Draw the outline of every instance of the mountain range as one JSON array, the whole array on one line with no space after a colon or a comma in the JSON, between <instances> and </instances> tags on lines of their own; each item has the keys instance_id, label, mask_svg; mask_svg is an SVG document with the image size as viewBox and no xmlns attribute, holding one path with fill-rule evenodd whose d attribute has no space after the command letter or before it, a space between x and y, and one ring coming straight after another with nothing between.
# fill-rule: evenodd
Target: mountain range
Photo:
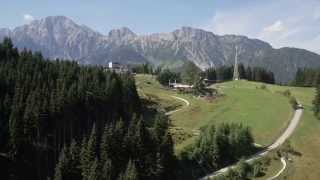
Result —
<instances>
[{"instance_id":1,"label":"mountain range","mask_svg":"<svg viewBox=\"0 0 320 180\"><path fill-rule=\"evenodd\" d=\"M190 61L203 70L210 67L218 67L224 65L233 65L237 48L238 50L238 62L248 66L258 66L274 72L277 83L286 83L293 79L298 68L315 68L320 67L320 55L303 49L285 47L285 48L276 49L266 42L256 39L251 39L245 36L229 35L220 36L208 31L189 27L183 27L168 33L156 33L148 35L137 35L128 28L125 27L118 29L111 30L107 35L102 34L86 26L77 24L67 17L61 16L50 16L10 30L5 28L0 29L0 41L5 37L10 37L16 46L20 49L26 48L35 51L41 51L44 56L51 59L55 58L75 60L83 64L98 64L103 65L111 61L129 64L143 63L148 62L156 66L177 67L181 66L186 62Z\"/></svg>"}]
</instances>

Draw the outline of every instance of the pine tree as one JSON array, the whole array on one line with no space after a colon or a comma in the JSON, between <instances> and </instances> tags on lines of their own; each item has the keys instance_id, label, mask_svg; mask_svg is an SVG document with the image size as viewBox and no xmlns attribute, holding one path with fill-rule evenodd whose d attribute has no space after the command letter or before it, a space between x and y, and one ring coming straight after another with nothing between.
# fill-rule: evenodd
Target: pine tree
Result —
<instances>
[{"instance_id":1,"label":"pine tree","mask_svg":"<svg viewBox=\"0 0 320 180\"><path fill-rule=\"evenodd\" d=\"M111 148L112 137L112 133L113 125L110 125L106 124L104 130L103 134L102 135L100 147L100 157L102 161L106 161L108 158L108 154L110 153L112 146Z\"/></svg>"},{"instance_id":2,"label":"pine tree","mask_svg":"<svg viewBox=\"0 0 320 180\"><path fill-rule=\"evenodd\" d=\"M95 159L91 164L89 171L88 180L98 180L99 178L98 160L96 157Z\"/></svg>"},{"instance_id":3,"label":"pine tree","mask_svg":"<svg viewBox=\"0 0 320 180\"><path fill-rule=\"evenodd\" d=\"M162 138L166 133L168 129L168 121L167 117L161 114L158 114L155 118L154 124L153 127L153 132L156 139L159 144L162 140Z\"/></svg>"},{"instance_id":4,"label":"pine tree","mask_svg":"<svg viewBox=\"0 0 320 180\"><path fill-rule=\"evenodd\" d=\"M320 85L318 85L316 89L316 95L314 100L313 101L313 109L315 116L317 116L319 119L320 105Z\"/></svg>"},{"instance_id":5,"label":"pine tree","mask_svg":"<svg viewBox=\"0 0 320 180\"><path fill-rule=\"evenodd\" d=\"M80 161L80 149L76 141L73 139L70 145L69 150L68 156L69 156L70 165L69 169L70 173L70 179L76 180L81 178Z\"/></svg>"},{"instance_id":6,"label":"pine tree","mask_svg":"<svg viewBox=\"0 0 320 180\"><path fill-rule=\"evenodd\" d=\"M87 155L87 148L88 144L87 139L86 137L83 137L81 145L80 158L80 164L81 174L84 180L86 176L87 177L88 172L87 171L88 166L87 162L88 164L86 153Z\"/></svg>"},{"instance_id":7,"label":"pine tree","mask_svg":"<svg viewBox=\"0 0 320 180\"><path fill-rule=\"evenodd\" d=\"M96 153L97 143L96 130L95 123L92 128L89 140L88 140L86 157L88 161L93 161L97 155Z\"/></svg>"},{"instance_id":8,"label":"pine tree","mask_svg":"<svg viewBox=\"0 0 320 180\"><path fill-rule=\"evenodd\" d=\"M96 151L97 144L96 135L96 130L95 125L93 125L89 139L87 143L82 145L84 146L81 152L82 159L81 162L82 175L84 179L88 179L90 174L91 167L94 161L97 156Z\"/></svg>"},{"instance_id":9,"label":"pine tree","mask_svg":"<svg viewBox=\"0 0 320 180\"><path fill-rule=\"evenodd\" d=\"M245 68L243 64L239 64L238 68L239 70L239 75L240 79L246 79L247 78Z\"/></svg>"},{"instance_id":10,"label":"pine tree","mask_svg":"<svg viewBox=\"0 0 320 180\"><path fill-rule=\"evenodd\" d=\"M246 72L247 80L251 81L252 79L252 72L251 67L248 66L246 70Z\"/></svg>"},{"instance_id":11,"label":"pine tree","mask_svg":"<svg viewBox=\"0 0 320 180\"><path fill-rule=\"evenodd\" d=\"M60 153L59 159L57 164L55 170L54 180L61 180L70 179L68 178L70 174L69 173L69 165L68 152L66 147L63 147L63 148Z\"/></svg>"},{"instance_id":12,"label":"pine tree","mask_svg":"<svg viewBox=\"0 0 320 180\"><path fill-rule=\"evenodd\" d=\"M160 161L164 170L164 174L162 174L162 178L165 179L174 179L175 165L175 160L174 156L173 143L171 135L169 133L167 131L163 138L163 140L160 145L160 153L161 159Z\"/></svg>"},{"instance_id":13,"label":"pine tree","mask_svg":"<svg viewBox=\"0 0 320 180\"><path fill-rule=\"evenodd\" d=\"M19 94L16 94L14 98L13 103L12 109L9 120L9 124L10 142L10 154L12 159L16 159L17 158L16 156L18 155L24 140L23 125L24 127L23 121L21 121L21 119L22 111L21 113L22 106ZM22 91L17 91L20 92Z\"/></svg>"},{"instance_id":14,"label":"pine tree","mask_svg":"<svg viewBox=\"0 0 320 180\"><path fill-rule=\"evenodd\" d=\"M113 175L112 172L112 163L110 159L107 159L104 164L103 167L102 171L101 172L102 180L112 180Z\"/></svg>"},{"instance_id":15,"label":"pine tree","mask_svg":"<svg viewBox=\"0 0 320 180\"><path fill-rule=\"evenodd\" d=\"M126 170L123 175L120 176L119 180L137 180L139 179L137 170L135 164L132 160L128 160L130 161L128 162Z\"/></svg>"}]
</instances>

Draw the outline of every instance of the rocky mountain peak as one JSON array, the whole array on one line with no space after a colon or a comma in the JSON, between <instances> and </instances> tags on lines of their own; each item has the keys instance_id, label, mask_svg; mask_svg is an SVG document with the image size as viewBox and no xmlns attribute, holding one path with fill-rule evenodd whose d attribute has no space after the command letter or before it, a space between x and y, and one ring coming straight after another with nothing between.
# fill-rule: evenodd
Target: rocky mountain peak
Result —
<instances>
[{"instance_id":1,"label":"rocky mountain peak","mask_svg":"<svg viewBox=\"0 0 320 180\"><path fill-rule=\"evenodd\" d=\"M126 40L131 39L137 37L137 35L132 31L128 28L126 27L121 27L123 28L115 29L111 30L108 35L108 39L109 38L112 40Z\"/></svg>"},{"instance_id":2,"label":"rocky mountain peak","mask_svg":"<svg viewBox=\"0 0 320 180\"><path fill-rule=\"evenodd\" d=\"M238 60L246 66L258 66L263 67L274 72L278 82L287 82L292 79L297 68L312 67L320 67L320 55L308 51L290 48L273 49L271 45L263 41L256 39L252 39L245 36L231 35L216 35L212 32L190 27L183 27L172 32L168 33L158 33L140 36L137 35L127 27L111 30L107 36L102 35L86 26L77 24L70 19L64 16L51 16L43 19L32 21L31 23L16 28L12 30L6 29L0 29L0 41L6 36L10 36L16 46L20 49L26 48L36 51L41 51L45 57L52 58L58 58L76 60L79 62L87 64L104 64L106 60L110 61L115 60L124 63L138 63L149 62L155 65L163 65L178 66L184 62L190 61L202 69L205 69L212 66L217 67L224 65L233 65L235 54L235 46L239 47L241 50Z\"/></svg>"},{"instance_id":3,"label":"rocky mountain peak","mask_svg":"<svg viewBox=\"0 0 320 180\"><path fill-rule=\"evenodd\" d=\"M189 27L183 27L181 28L174 31L173 30L173 34L178 38L181 38L191 40L199 40L209 38L213 38L216 36L211 32L210 32L200 29Z\"/></svg>"}]
</instances>

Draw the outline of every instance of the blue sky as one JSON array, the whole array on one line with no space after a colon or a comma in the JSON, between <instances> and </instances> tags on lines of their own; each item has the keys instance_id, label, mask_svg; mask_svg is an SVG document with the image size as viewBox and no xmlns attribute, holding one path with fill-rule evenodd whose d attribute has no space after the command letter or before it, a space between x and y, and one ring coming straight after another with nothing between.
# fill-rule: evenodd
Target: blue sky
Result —
<instances>
[{"instance_id":1,"label":"blue sky","mask_svg":"<svg viewBox=\"0 0 320 180\"><path fill-rule=\"evenodd\" d=\"M86 25L100 32L105 34L111 29L125 26L128 27L138 34L147 34L157 32L169 32L182 26L190 26L205 29L221 35L226 34L239 34L248 36L252 38L258 38L267 41L276 47L289 46L303 48L320 53L320 0L241 0L237 1L233 0L169 0L102 0L30 0L26 1L16 0L1 0L0 13L0 27L4 27L13 28L20 25L28 23L34 19L40 19L47 16L62 15L69 17L78 23Z\"/></svg>"}]
</instances>

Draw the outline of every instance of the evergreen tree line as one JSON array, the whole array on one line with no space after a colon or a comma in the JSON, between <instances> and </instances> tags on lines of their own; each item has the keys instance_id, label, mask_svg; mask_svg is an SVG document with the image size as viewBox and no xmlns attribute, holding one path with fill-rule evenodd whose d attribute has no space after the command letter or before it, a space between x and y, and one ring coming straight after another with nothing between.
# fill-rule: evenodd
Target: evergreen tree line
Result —
<instances>
[{"instance_id":1,"label":"evergreen tree line","mask_svg":"<svg viewBox=\"0 0 320 180\"><path fill-rule=\"evenodd\" d=\"M0 45L0 154L9 160L9 164L1 165L8 167L8 174L3 175L5 179L45 179L49 178L62 179L119 179L142 179L159 178L172 175L172 168L167 170L167 163L174 160L170 134L167 134L167 125L161 125L161 130L152 130L158 128L148 128L144 126L144 121L141 117L141 105L133 77L128 74L119 75L106 71L103 67L81 66L75 62L55 60L50 61L42 57L41 53L33 53L27 50L19 52L13 45L10 39L6 38ZM167 120L160 117L163 122Z\"/></svg>"},{"instance_id":2,"label":"evergreen tree line","mask_svg":"<svg viewBox=\"0 0 320 180\"><path fill-rule=\"evenodd\" d=\"M131 67L133 73L144 74L153 74L154 72L153 66L151 64L147 63L142 63L144 64L140 64L132 65L132 69Z\"/></svg>"},{"instance_id":3,"label":"evergreen tree line","mask_svg":"<svg viewBox=\"0 0 320 180\"><path fill-rule=\"evenodd\" d=\"M302 69L298 69L296 73L295 78L292 82L291 84L294 86L305 87L315 87L316 89L316 93L313 102L313 108L314 114L319 120L320 118L320 69L315 69L306 68Z\"/></svg>"},{"instance_id":4,"label":"evergreen tree line","mask_svg":"<svg viewBox=\"0 0 320 180\"><path fill-rule=\"evenodd\" d=\"M173 70L165 69L158 68L155 72L157 76L157 80L163 85L168 86L169 80L172 82L176 81L186 83L191 85L196 83L202 79L207 79L212 82L220 82L229 81L233 79L234 67L232 66L222 66L215 68L210 68L203 71L199 69L192 63L185 63L183 67L178 71L182 71L180 73ZM275 78L273 72L264 69L260 67L246 67L242 64L239 64L238 68L239 74L240 79L246 79L250 81L265 82L265 83L274 84L275 82Z\"/></svg>"},{"instance_id":5,"label":"evergreen tree line","mask_svg":"<svg viewBox=\"0 0 320 180\"><path fill-rule=\"evenodd\" d=\"M275 82L274 74L270 71L268 71L260 67L246 67L242 64L238 64L238 70L240 79L246 79L250 81L264 82L267 83L274 84ZM219 82L228 81L233 79L233 75L234 67L232 66L220 66L222 67L214 68L210 68L206 70L203 74L204 77L209 80Z\"/></svg>"},{"instance_id":6,"label":"evergreen tree line","mask_svg":"<svg viewBox=\"0 0 320 180\"><path fill-rule=\"evenodd\" d=\"M106 125L103 132L100 137L97 135L96 126L94 125L89 136L84 136L80 144L73 140L69 146L64 146L61 151L58 162L55 168L54 180L72 179L99 180L111 180L115 179L120 180L158 179L174 179L175 162L175 158L173 154L173 144L172 139L167 130L168 125L166 121L158 116L153 126L148 130L145 126L142 118L134 118L127 127L122 120L118 121L114 124Z\"/></svg>"},{"instance_id":7,"label":"evergreen tree line","mask_svg":"<svg viewBox=\"0 0 320 180\"><path fill-rule=\"evenodd\" d=\"M292 83L292 85L296 86L305 87L315 87L320 84L320 70L318 69L311 69L305 68L303 69L298 69L296 73L295 78Z\"/></svg>"},{"instance_id":8,"label":"evergreen tree line","mask_svg":"<svg viewBox=\"0 0 320 180\"><path fill-rule=\"evenodd\" d=\"M219 175L214 178L214 180L247 180L254 179L258 177L260 177L265 173L263 172L266 168L264 167L267 165L263 164L263 161L257 160L256 160L252 163L249 164L242 159L237 163L235 168L229 168L227 172L223 174Z\"/></svg>"},{"instance_id":9,"label":"evergreen tree line","mask_svg":"<svg viewBox=\"0 0 320 180\"><path fill-rule=\"evenodd\" d=\"M186 153L182 155L182 170L179 174L179 177L184 175L193 177L193 178L205 175L209 172L215 171L226 166L236 162L242 158L250 155L256 151L253 144L254 142L251 132L248 127L245 127L240 124L221 124L217 126L212 125L208 127L203 131L202 130L199 137L193 146Z\"/></svg>"},{"instance_id":10,"label":"evergreen tree line","mask_svg":"<svg viewBox=\"0 0 320 180\"><path fill-rule=\"evenodd\" d=\"M313 111L315 116L319 119L320 119L320 84L317 84L316 86L316 90L315 97L313 101Z\"/></svg>"},{"instance_id":11,"label":"evergreen tree line","mask_svg":"<svg viewBox=\"0 0 320 180\"><path fill-rule=\"evenodd\" d=\"M173 83L176 82L178 83L181 82L181 78L180 73L176 73L168 69L163 69L165 70L162 70L157 74L156 78L159 82L161 84L165 86L169 86L169 82Z\"/></svg>"}]
</instances>

